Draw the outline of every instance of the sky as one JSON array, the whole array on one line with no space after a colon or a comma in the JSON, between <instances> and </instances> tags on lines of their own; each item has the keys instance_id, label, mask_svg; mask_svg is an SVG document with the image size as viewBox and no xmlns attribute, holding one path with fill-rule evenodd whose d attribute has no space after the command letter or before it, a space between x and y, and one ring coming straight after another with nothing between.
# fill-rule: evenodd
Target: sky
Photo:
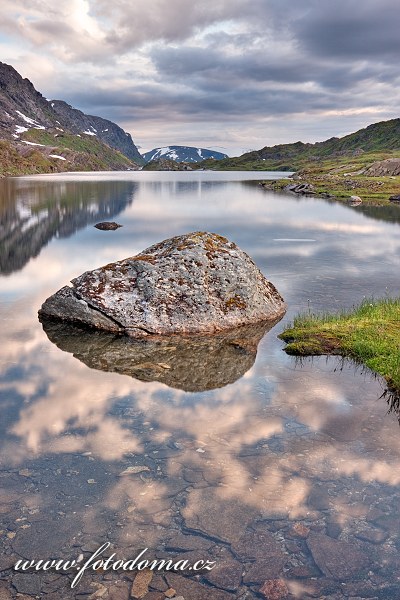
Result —
<instances>
[{"instance_id":1,"label":"sky","mask_svg":"<svg viewBox=\"0 0 400 600\"><path fill-rule=\"evenodd\" d=\"M399 117L400 51L400 5L398 0L216 0L112 0L69 0L65 2L50 0L1 0L0 60L13 66L47 98L62 99L87 113L112 119L130 133L141 152L165 145L191 145L215 149L235 157L247 151L281 143L322 141L333 136L340 137L375 122Z\"/></svg>"}]
</instances>

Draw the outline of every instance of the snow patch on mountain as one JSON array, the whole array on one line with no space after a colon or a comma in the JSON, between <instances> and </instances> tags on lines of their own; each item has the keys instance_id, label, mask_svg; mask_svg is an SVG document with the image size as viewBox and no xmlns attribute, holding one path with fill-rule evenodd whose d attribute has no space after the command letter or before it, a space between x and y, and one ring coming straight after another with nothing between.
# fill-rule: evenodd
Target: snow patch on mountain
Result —
<instances>
[{"instance_id":1,"label":"snow patch on mountain","mask_svg":"<svg viewBox=\"0 0 400 600\"><path fill-rule=\"evenodd\" d=\"M168 147L156 148L143 154L144 159L148 162L159 160L160 158L164 158L176 161L177 162L182 162L195 163L209 158L213 158L219 160L227 158L227 155L219 152L208 149L184 146L166 146Z\"/></svg>"},{"instance_id":2,"label":"snow patch on mountain","mask_svg":"<svg viewBox=\"0 0 400 600\"><path fill-rule=\"evenodd\" d=\"M28 128L23 126L16 125L15 128L16 134L19 134L28 131ZM15 134L13 135L16 137L18 137Z\"/></svg>"},{"instance_id":3,"label":"snow patch on mountain","mask_svg":"<svg viewBox=\"0 0 400 600\"><path fill-rule=\"evenodd\" d=\"M37 129L44 129L46 128L35 120L28 117L20 111L18 110L14 111L28 124L33 125L31 126Z\"/></svg>"}]
</instances>

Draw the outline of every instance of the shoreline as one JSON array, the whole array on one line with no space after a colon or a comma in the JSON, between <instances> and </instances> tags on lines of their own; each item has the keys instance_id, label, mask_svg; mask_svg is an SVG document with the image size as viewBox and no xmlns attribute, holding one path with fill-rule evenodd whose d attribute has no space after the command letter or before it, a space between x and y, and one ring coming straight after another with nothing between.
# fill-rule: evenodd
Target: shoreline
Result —
<instances>
[{"instance_id":1,"label":"shoreline","mask_svg":"<svg viewBox=\"0 0 400 600\"><path fill-rule=\"evenodd\" d=\"M343 311L337 314L333 313L317 315L307 314L298 315L294 320L278 337L287 344L284 349L287 354L301 357L323 355L339 355L353 360L368 367L371 371L383 377L386 381L390 393L400 396L400 351L399 347L400 331L400 298L385 298L380 300L366 299L359 305L348 311Z\"/></svg>"},{"instance_id":2,"label":"shoreline","mask_svg":"<svg viewBox=\"0 0 400 600\"><path fill-rule=\"evenodd\" d=\"M386 176L377 178L358 176L358 177L342 179L338 177L321 174L312 176L302 175L301 172L289 178L262 182L261 185L264 189L279 192L308 196L340 202L353 206L396 206L400 206L400 201L396 202L390 201L390 197L400 194L400 176ZM289 190L287 186L296 187L303 187L304 191ZM351 197L359 197L360 201Z\"/></svg>"}]
</instances>

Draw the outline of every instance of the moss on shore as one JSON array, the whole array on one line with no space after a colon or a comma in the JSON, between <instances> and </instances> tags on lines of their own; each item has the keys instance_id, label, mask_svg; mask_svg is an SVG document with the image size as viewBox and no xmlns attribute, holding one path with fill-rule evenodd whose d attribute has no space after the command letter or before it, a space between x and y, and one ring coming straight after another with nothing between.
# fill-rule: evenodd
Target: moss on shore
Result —
<instances>
[{"instance_id":1,"label":"moss on shore","mask_svg":"<svg viewBox=\"0 0 400 600\"><path fill-rule=\"evenodd\" d=\"M400 393L400 298L395 299L365 300L358 306L349 311L344 311L338 314L308 315L300 315L295 318L293 324L278 336L287 343L286 352L293 355L301 356L329 354L337 354L354 359L385 378L390 390Z\"/></svg>"}]
</instances>

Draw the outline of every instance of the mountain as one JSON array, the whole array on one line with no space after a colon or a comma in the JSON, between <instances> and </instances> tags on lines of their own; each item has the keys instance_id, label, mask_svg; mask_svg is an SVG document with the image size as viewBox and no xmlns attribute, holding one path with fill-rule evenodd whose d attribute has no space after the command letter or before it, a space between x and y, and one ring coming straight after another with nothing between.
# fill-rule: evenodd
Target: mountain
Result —
<instances>
[{"instance_id":1,"label":"mountain","mask_svg":"<svg viewBox=\"0 0 400 600\"><path fill-rule=\"evenodd\" d=\"M143 154L143 157L146 163L158 160L162 158L172 160L176 162L198 163L206 159L222 160L228 158L227 155L219 152L202 148L183 146L167 146L169 147L156 148Z\"/></svg>"},{"instance_id":2,"label":"mountain","mask_svg":"<svg viewBox=\"0 0 400 600\"><path fill-rule=\"evenodd\" d=\"M147 163L143 166L142 170L147 171L191 171L194 169L187 163L182 163L168 158L162 157L162 158L153 160Z\"/></svg>"},{"instance_id":3,"label":"mountain","mask_svg":"<svg viewBox=\"0 0 400 600\"><path fill-rule=\"evenodd\" d=\"M63 101L57 100L53 100L49 103L65 126L75 133L82 133L91 136L96 136L102 141L111 147L116 149L133 161L139 164L143 164L143 159L132 139L130 134L124 131L121 127L110 121L97 116L87 115L79 110L75 109Z\"/></svg>"},{"instance_id":4,"label":"mountain","mask_svg":"<svg viewBox=\"0 0 400 600\"><path fill-rule=\"evenodd\" d=\"M259 150L246 153L241 156L218 161L210 161L206 166L221 170L227 169L244 170L254 169L261 170L297 170L304 167L305 163L316 162L347 156L359 156L365 153L393 152L400 149L400 118L376 123L341 138L334 137L322 142L313 143L304 143L300 141L289 144L283 144L270 147L266 146Z\"/></svg>"},{"instance_id":5,"label":"mountain","mask_svg":"<svg viewBox=\"0 0 400 600\"><path fill-rule=\"evenodd\" d=\"M85 114L62 101L45 99L34 87L28 79L24 79L12 66L0 62L0 171L12 174L21 172L32 172L100 169L134 169L144 162L130 135L113 122L102 118Z\"/></svg>"}]
</instances>

